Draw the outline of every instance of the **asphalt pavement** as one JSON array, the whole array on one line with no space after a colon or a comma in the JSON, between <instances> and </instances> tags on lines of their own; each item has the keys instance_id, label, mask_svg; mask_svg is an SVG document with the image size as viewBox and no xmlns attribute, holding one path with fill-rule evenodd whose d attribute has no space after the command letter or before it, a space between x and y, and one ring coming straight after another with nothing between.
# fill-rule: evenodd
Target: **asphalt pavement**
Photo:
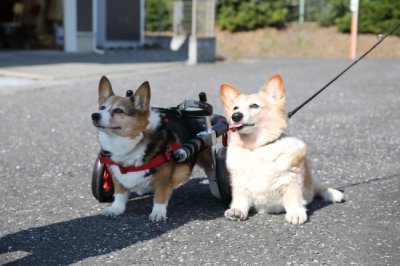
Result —
<instances>
[{"instance_id":1,"label":"asphalt pavement","mask_svg":"<svg viewBox=\"0 0 400 266\"><path fill-rule=\"evenodd\" d=\"M152 196L147 196L131 199L124 214L115 218L100 216L99 210L108 205L98 203L91 194L91 179L92 169L99 147L90 116L97 107L97 86L101 75L108 75L117 94L124 94L127 89L135 89L145 80L149 80L152 91L152 105L162 107L175 106L185 99L197 98L198 92L206 92L215 112L222 114L223 110L219 100L219 84L227 81L245 92L257 91L272 73L280 73L286 83L288 112L324 85L352 62L348 60L286 59L252 58L231 63L202 64L189 67L180 59L147 62L129 54L117 60L112 56L99 60L57 59L57 53L43 63L44 54L32 60L32 54L0 53L0 57L9 61L0 60L0 177L2 181L0 188L0 264L17 265L299 265L400 265L400 87L400 60L363 60L289 120L288 134L299 137L307 143L313 174L317 175L327 184L344 192L345 202L338 204L328 204L317 198L308 207L309 221L302 225L289 225L283 215L253 214L244 222L227 221L223 216L226 206L211 195L203 172L196 167L189 181L174 192L168 208L168 221L155 223L148 220L152 205Z\"/></svg>"}]
</instances>

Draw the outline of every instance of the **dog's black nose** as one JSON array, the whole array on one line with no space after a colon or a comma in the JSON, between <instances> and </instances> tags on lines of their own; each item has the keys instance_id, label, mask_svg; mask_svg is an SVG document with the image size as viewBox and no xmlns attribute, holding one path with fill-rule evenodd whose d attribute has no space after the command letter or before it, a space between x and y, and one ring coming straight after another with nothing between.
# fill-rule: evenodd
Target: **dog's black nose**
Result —
<instances>
[{"instance_id":1,"label":"dog's black nose","mask_svg":"<svg viewBox=\"0 0 400 266\"><path fill-rule=\"evenodd\" d=\"M99 121L101 117L101 114L99 113L92 113L92 115L91 116L93 121Z\"/></svg>"},{"instance_id":2,"label":"dog's black nose","mask_svg":"<svg viewBox=\"0 0 400 266\"><path fill-rule=\"evenodd\" d=\"M240 112L236 112L232 114L232 120L235 122L240 122L242 120L243 116L244 115Z\"/></svg>"}]
</instances>

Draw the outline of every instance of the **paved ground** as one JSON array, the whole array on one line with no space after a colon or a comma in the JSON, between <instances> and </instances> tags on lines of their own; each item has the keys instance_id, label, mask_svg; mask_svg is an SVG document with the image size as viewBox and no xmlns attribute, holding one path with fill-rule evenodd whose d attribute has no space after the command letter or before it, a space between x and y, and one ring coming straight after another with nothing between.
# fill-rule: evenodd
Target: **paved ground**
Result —
<instances>
[{"instance_id":1,"label":"paved ground","mask_svg":"<svg viewBox=\"0 0 400 266\"><path fill-rule=\"evenodd\" d=\"M100 204L92 197L90 187L92 166L98 150L95 131L90 122L90 115L96 108L98 78L108 73L116 91L123 94L126 89L135 89L143 80L149 80L152 87L152 100L154 106L173 106L205 90L217 113L223 112L218 97L218 87L221 81L227 81L248 92L258 89L271 73L281 73L286 81L288 110L293 108L318 89L350 63L344 60L259 59L232 64L217 64L188 67L181 63L171 62L153 69L149 63L145 71L137 65L131 66L132 73L113 71L119 62L107 65L95 62L104 67L98 74L70 74L75 68L64 68L65 75L51 76L57 65L49 65L41 70L41 74L50 78L23 79L25 84L19 83L24 76L3 76L0 80L0 176L3 184L0 188L0 264L39 265L64 265L68 264L89 265L364 265L398 265L400 258L400 134L400 90L400 61L382 60L366 60L361 62L314 101L291 119L288 132L301 138L308 143L313 172L331 186L343 190L346 198L345 203L332 205L317 199L308 207L309 221L301 226L288 225L284 220L284 215L254 214L246 222L232 222L223 218L225 206L211 196L203 173L196 168L190 181L175 191L169 207L169 218L167 222L153 223L148 221L152 203L151 196L130 200L125 214L116 218L99 216L98 211L106 205ZM1 59L2 71L15 71L16 65L7 65ZM20 72L38 74L30 68Z\"/></svg>"}]
</instances>

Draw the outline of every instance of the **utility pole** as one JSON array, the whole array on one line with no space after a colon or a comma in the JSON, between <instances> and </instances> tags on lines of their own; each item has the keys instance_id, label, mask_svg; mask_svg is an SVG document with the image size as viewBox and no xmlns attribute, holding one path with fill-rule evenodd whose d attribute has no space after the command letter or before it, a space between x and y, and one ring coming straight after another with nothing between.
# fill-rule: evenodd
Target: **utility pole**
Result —
<instances>
[{"instance_id":1,"label":"utility pole","mask_svg":"<svg viewBox=\"0 0 400 266\"><path fill-rule=\"evenodd\" d=\"M350 51L349 58L353 60L356 59L357 53L357 42L358 22L358 16L359 0L350 0L350 10L352 13L351 24L351 28L350 47Z\"/></svg>"},{"instance_id":2,"label":"utility pole","mask_svg":"<svg viewBox=\"0 0 400 266\"><path fill-rule=\"evenodd\" d=\"M299 24L303 24L304 22L305 5L305 0L299 0Z\"/></svg>"},{"instance_id":3,"label":"utility pole","mask_svg":"<svg viewBox=\"0 0 400 266\"><path fill-rule=\"evenodd\" d=\"M197 64L197 39L196 35L197 25L197 0L192 0L192 20L191 35L189 39L189 41L188 62L186 62L190 65L194 65Z\"/></svg>"}]
</instances>

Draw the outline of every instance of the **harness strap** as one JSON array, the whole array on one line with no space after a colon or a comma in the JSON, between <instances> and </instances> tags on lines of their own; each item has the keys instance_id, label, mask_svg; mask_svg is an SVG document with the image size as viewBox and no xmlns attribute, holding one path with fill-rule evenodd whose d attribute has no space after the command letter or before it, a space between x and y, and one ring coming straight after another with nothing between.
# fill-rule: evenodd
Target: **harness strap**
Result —
<instances>
[{"instance_id":1,"label":"harness strap","mask_svg":"<svg viewBox=\"0 0 400 266\"><path fill-rule=\"evenodd\" d=\"M100 164L114 165L118 166L121 174L125 174L129 172L136 172L150 169L160 165L170 160L171 160L171 153L175 151L181 146L179 143L175 142L169 144L168 147L164 153L161 153L156 156L150 161L148 163L137 166L132 165L123 167L120 163L115 162L108 157L99 157Z\"/></svg>"}]
</instances>

